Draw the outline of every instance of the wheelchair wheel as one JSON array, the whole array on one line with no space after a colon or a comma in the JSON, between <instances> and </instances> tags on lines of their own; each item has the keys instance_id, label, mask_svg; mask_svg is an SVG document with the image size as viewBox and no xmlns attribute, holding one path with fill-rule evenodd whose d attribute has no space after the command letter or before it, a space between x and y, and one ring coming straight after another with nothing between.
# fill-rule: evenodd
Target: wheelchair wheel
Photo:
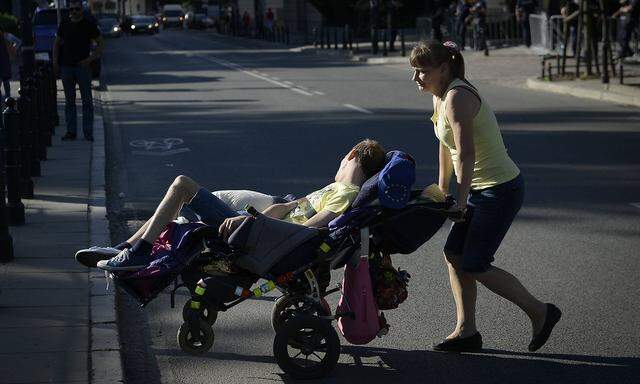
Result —
<instances>
[{"instance_id":1,"label":"wheelchair wheel","mask_svg":"<svg viewBox=\"0 0 640 384\"><path fill-rule=\"evenodd\" d=\"M193 335L187 322L183 323L178 330L177 335L177 340L180 347L183 351L191 355L200 355L210 350L214 342L214 333L210 325L205 320L200 320L198 323L198 335Z\"/></svg>"},{"instance_id":2,"label":"wheelchair wheel","mask_svg":"<svg viewBox=\"0 0 640 384\"><path fill-rule=\"evenodd\" d=\"M322 378L332 371L337 363L340 353L340 342L336 332L329 322L314 316L302 315L290 319L283 324L275 336L273 348L277 363L284 372L297 379L313 379Z\"/></svg>"},{"instance_id":3,"label":"wheelchair wheel","mask_svg":"<svg viewBox=\"0 0 640 384\"><path fill-rule=\"evenodd\" d=\"M273 330L277 332L284 322L296 312L305 312L305 307L308 303L303 296L288 296L284 295L277 299L272 310L271 323ZM329 306L325 299L321 298L323 310L322 313L315 308L306 310L310 313L308 314L313 314L321 316L330 315L331 311Z\"/></svg>"},{"instance_id":4,"label":"wheelchair wheel","mask_svg":"<svg viewBox=\"0 0 640 384\"><path fill-rule=\"evenodd\" d=\"M217 321L218 311L210 310L205 303L201 303L202 308L201 313L201 319L207 322L211 326ZM191 300L189 300L183 305L182 316L184 321L187 322L188 318L188 312L192 309L190 308Z\"/></svg>"}]
</instances>

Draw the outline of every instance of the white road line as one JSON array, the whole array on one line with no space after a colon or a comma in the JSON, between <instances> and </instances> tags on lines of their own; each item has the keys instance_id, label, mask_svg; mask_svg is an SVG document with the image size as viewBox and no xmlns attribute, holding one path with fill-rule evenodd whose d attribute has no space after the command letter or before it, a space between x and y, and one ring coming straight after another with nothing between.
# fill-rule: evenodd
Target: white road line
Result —
<instances>
[{"instance_id":1,"label":"white road line","mask_svg":"<svg viewBox=\"0 0 640 384\"><path fill-rule=\"evenodd\" d=\"M283 83L289 85L293 85L293 83L289 81L283 81Z\"/></svg>"},{"instance_id":2,"label":"white road line","mask_svg":"<svg viewBox=\"0 0 640 384\"><path fill-rule=\"evenodd\" d=\"M630 205L636 208L640 209L640 202L635 202L637 203L630 203Z\"/></svg>"},{"instance_id":3,"label":"white road line","mask_svg":"<svg viewBox=\"0 0 640 384\"><path fill-rule=\"evenodd\" d=\"M303 86L298 85L297 88L304 90L308 90L308 88Z\"/></svg>"},{"instance_id":4,"label":"white road line","mask_svg":"<svg viewBox=\"0 0 640 384\"><path fill-rule=\"evenodd\" d=\"M234 69L249 75L279 86L307 96L313 96L313 94L296 88L291 85L286 84L282 82L274 80L264 75L256 73L256 71L252 71L246 69L240 65L220 59L216 59L204 56L201 57L201 58L225 67Z\"/></svg>"},{"instance_id":5,"label":"white road line","mask_svg":"<svg viewBox=\"0 0 640 384\"><path fill-rule=\"evenodd\" d=\"M345 107L358 111L362 113L369 114L373 114L373 112L363 108L350 104L343 104Z\"/></svg>"},{"instance_id":6,"label":"white road line","mask_svg":"<svg viewBox=\"0 0 640 384\"><path fill-rule=\"evenodd\" d=\"M277 77L272 77L270 78L276 81L279 81L281 79Z\"/></svg>"},{"instance_id":7,"label":"white road line","mask_svg":"<svg viewBox=\"0 0 640 384\"><path fill-rule=\"evenodd\" d=\"M313 91L314 94L319 95L325 95L325 93L318 91Z\"/></svg>"}]
</instances>

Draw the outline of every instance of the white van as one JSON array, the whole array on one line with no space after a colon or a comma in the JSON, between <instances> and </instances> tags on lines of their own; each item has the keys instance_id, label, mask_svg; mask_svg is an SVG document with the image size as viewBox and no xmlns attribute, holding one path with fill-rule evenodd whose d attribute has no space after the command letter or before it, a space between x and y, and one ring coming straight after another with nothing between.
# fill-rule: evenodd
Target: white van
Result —
<instances>
[{"instance_id":1,"label":"white van","mask_svg":"<svg viewBox=\"0 0 640 384\"><path fill-rule=\"evenodd\" d=\"M173 26L182 27L184 20L184 12L182 6L178 4L167 4L163 6L162 17L163 25L165 28Z\"/></svg>"}]
</instances>

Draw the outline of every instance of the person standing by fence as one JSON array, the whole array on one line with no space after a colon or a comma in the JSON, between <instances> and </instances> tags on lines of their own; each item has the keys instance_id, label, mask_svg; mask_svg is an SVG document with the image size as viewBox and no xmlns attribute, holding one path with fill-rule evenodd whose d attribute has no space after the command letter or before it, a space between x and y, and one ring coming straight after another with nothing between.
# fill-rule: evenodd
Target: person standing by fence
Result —
<instances>
[{"instance_id":1,"label":"person standing by fence","mask_svg":"<svg viewBox=\"0 0 640 384\"><path fill-rule=\"evenodd\" d=\"M633 31L635 30L639 23L640 13L640 0L629 0L624 2L623 2L619 10L614 13L615 16L620 18L620 22L618 34L618 39L619 47L618 56L621 58L631 56L634 54L630 47L630 43Z\"/></svg>"},{"instance_id":2,"label":"person standing by fence","mask_svg":"<svg viewBox=\"0 0 640 384\"><path fill-rule=\"evenodd\" d=\"M474 0L459 0L456 11L456 32L458 39L458 43L461 51L465 49L466 41L467 27L470 21L470 10Z\"/></svg>"},{"instance_id":3,"label":"person standing by fence","mask_svg":"<svg viewBox=\"0 0 640 384\"><path fill-rule=\"evenodd\" d=\"M0 27L0 78L2 81L2 85L4 89L4 96L0 89L0 101L4 102L4 98L11 96L10 80L12 75L11 66L11 56L15 56L15 48L14 44L10 41L6 39L4 30Z\"/></svg>"},{"instance_id":4,"label":"person standing by fence","mask_svg":"<svg viewBox=\"0 0 640 384\"><path fill-rule=\"evenodd\" d=\"M60 73L65 95L65 116L67 128L67 132L61 140L75 140L77 133L76 95L76 82L78 85L82 100L82 111L83 133L86 140L93 141L93 102L91 86L92 73L90 67L91 62L99 58L102 52L102 41L97 24L83 16L82 0L70 0L69 5L69 18L63 19L59 26L53 48L53 64L55 73ZM92 39L97 45L96 49L91 53L91 43Z\"/></svg>"},{"instance_id":5,"label":"person standing by fence","mask_svg":"<svg viewBox=\"0 0 640 384\"><path fill-rule=\"evenodd\" d=\"M517 22L520 26L525 44L529 48L531 45L531 32L530 28L529 15L535 13L537 6L537 0L517 0L515 13Z\"/></svg>"}]
</instances>

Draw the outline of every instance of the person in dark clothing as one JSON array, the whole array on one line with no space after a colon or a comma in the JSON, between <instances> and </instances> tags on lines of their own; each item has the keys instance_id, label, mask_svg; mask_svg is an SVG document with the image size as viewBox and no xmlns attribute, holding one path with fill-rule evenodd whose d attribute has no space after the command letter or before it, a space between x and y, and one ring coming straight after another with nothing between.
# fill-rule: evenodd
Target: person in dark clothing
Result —
<instances>
[{"instance_id":1,"label":"person in dark clothing","mask_svg":"<svg viewBox=\"0 0 640 384\"><path fill-rule=\"evenodd\" d=\"M515 11L516 18L522 30L524 40L527 47L531 47L531 35L529 19L529 15L535 13L537 6L537 0L517 0L516 5L516 13Z\"/></svg>"},{"instance_id":2,"label":"person in dark clothing","mask_svg":"<svg viewBox=\"0 0 640 384\"><path fill-rule=\"evenodd\" d=\"M5 34L4 30L0 28L0 80L2 80L2 84L5 92L4 96L0 89L0 101L4 101L5 97L11 97L11 92L10 83L9 81L12 75L11 68L10 51L13 47L13 44L5 38Z\"/></svg>"},{"instance_id":3,"label":"person in dark clothing","mask_svg":"<svg viewBox=\"0 0 640 384\"><path fill-rule=\"evenodd\" d=\"M441 25L446 24L447 20L447 16L450 0L432 0L431 3L432 10L431 19L433 34L433 39L438 41L442 41L443 35L442 37Z\"/></svg>"},{"instance_id":4,"label":"person in dark clothing","mask_svg":"<svg viewBox=\"0 0 640 384\"><path fill-rule=\"evenodd\" d=\"M577 27L579 6L577 2L579 0L570 0L561 8L560 12L564 20L563 27L569 29L568 33L570 34L571 42L571 50L574 58L576 54L577 44Z\"/></svg>"},{"instance_id":5,"label":"person in dark clothing","mask_svg":"<svg viewBox=\"0 0 640 384\"><path fill-rule=\"evenodd\" d=\"M639 25L640 11L640 0L629 0L621 3L621 7L614 14L615 17L619 17L620 23L618 33L618 38L619 48L618 55L620 58L632 56L633 52L630 47L630 41L634 30Z\"/></svg>"},{"instance_id":6,"label":"person in dark clothing","mask_svg":"<svg viewBox=\"0 0 640 384\"><path fill-rule=\"evenodd\" d=\"M470 9L470 12L473 17L473 25L474 45L474 49L478 51L485 51L486 54L488 54L487 48L486 37L486 16L487 6L485 0L477 0Z\"/></svg>"},{"instance_id":7,"label":"person in dark clothing","mask_svg":"<svg viewBox=\"0 0 640 384\"><path fill-rule=\"evenodd\" d=\"M466 43L466 39L467 27L470 21L470 9L473 4L473 0L459 0L459 2L456 11L456 33L458 37L458 42L460 50L464 50Z\"/></svg>"},{"instance_id":8,"label":"person in dark clothing","mask_svg":"<svg viewBox=\"0 0 640 384\"><path fill-rule=\"evenodd\" d=\"M90 66L92 62L100 57L103 44L97 24L83 15L82 0L70 0L69 5L69 18L63 19L59 26L53 48L53 61L54 71L59 74L62 80L65 96L65 116L67 128L67 132L61 140L75 140L77 133L76 95L75 86L78 84L82 100L82 111L83 133L86 140L93 141L93 103L91 87L91 80L92 76ZM97 44L96 48L92 53L91 44L92 40Z\"/></svg>"}]
</instances>

